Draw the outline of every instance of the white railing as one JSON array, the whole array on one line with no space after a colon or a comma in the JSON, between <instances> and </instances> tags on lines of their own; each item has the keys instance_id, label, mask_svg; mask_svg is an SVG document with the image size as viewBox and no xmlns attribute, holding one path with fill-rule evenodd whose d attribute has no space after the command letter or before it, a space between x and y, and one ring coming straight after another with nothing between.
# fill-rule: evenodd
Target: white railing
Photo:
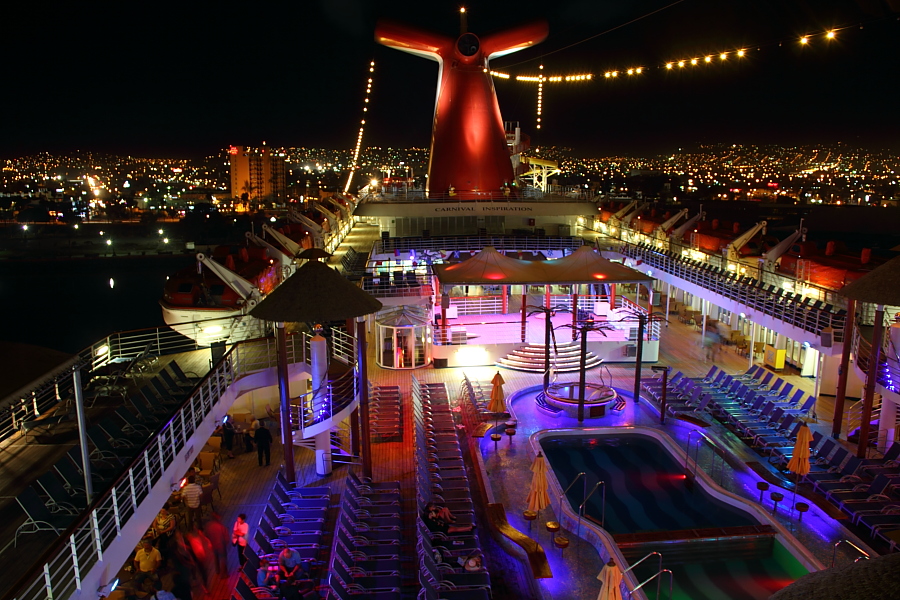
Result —
<instances>
[{"instance_id":1,"label":"white railing","mask_svg":"<svg viewBox=\"0 0 900 600\"><path fill-rule=\"evenodd\" d=\"M391 278L389 274L375 275L365 274L361 280L361 286L363 290L378 298L391 297L424 297L433 295L431 275L414 275L405 277L401 279Z\"/></svg>"},{"instance_id":2,"label":"white railing","mask_svg":"<svg viewBox=\"0 0 900 600\"><path fill-rule=\"evenodd\" d=\"M502 296L474 296L470 297L460 296L450 296L450 305L458 308L458 315L502 314Z\"/></svg>"},{"instance_id":3,"label":"white railing","mask_svg":"<svg viewBox=\"0 0 900 600\"><path fill-rule=\"evenodd\" d=\"M201 381L190 396L156 432L110 488L98 494L94 501L62 535L54 542L10 589L4 598L19 600L52 600L69 597L81 588L82 577L103 558L103 553L118 535L182 448L190 442L192 436L202 421L214 409L229 386L242 377L277 365L276 340L268 338L241 342L235 345ZM348 384L343 377L329 386L327 409L346 408L356 393L354 372L352 368L345 377L353 382ZM288 363L309 362L308 335L287 336ZM355 346L352 336L335 329L335 347L346 353L346 348ZM128 334L116 334L126 339Z\"/></svg>"},{"instance_id":4,"label":"white railing","mask_svg":"<svg viewBox=\"0 0 900 600\"><path fill-rule=\"evenodd\" d=\"M479 251L488 246L494 247L498 251L539 251L548 250L561 252L565 250L573 251L585 243L581 237L543 236L472 236L407 237L382 239L374 242L371 257L386 254L392 254L396 251L402 252L427 250L438 251Z\"/></svg>"},{"instance_id":5,"label":"white railing","mask_svg":"<svg viewBox=\"0 0 900 600\"><path fill-rule=\"evenodd\" d=\"M649 247L624 244L615 251L635 259L640 259L645 265L662 271L788 324L819 336L825 328L832 328L835 342L842 342L846 317L846 311L823 303L810 303L784 295L781 289L766 286L753 278L739 275L678 256L667 254Z\"/></svg>"},{"instance_id":6,"label":"white railing","mask_svg":"<svg viewBox=\"0 0 900 600\"><path fill-rule=\"evenodd\" d=\"M292 430L301 432L301 437L305 437L305 430L326 420L339 413L349 406L356 399L358 392L358 380L355 369L351 369L336 379L327 383L322 390L309 392L291 400Z\"/></svg>"},{"instance_id":7,"label":"white railing","mask_svg":"<svg viewBox=\"0 0 900 600\"><path fill-rule=\"evenodd\" d=\"M131 360L144 353L149 358L175 353L192 351L201 348L196 342L168 328L151 328L146 329L114 333L100 339L78 353L75 358L52 370L0 401L0 442L9 438L20 430L24 422L36 419L57 405L61 400L74 397L72 371L76 368L92 372L114 362Z\"/></svg>"}]
</instances>

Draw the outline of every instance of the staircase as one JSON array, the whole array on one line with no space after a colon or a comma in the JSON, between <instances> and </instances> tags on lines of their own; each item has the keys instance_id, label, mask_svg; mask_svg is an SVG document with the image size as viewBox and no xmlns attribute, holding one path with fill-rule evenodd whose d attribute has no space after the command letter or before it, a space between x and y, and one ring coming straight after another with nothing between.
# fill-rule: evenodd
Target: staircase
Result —
<instances>
[{"instance_id":1,"label":"staircase","mask_svg":"<svg viewBox=\"0 0 900 600\"><path fill-rule=\"evenodd\" d=\"M544 373L544 368L546 348L541 344L531 344L517 349L505 357L498 360L496 366L515 370L539 373ZM551 348L550 365L558 373L579 371L581 354L579 343L568 342L559 344L555 346L556 354ZM590 369L599 366L602 360L588 350L586 358L586 368Z\"/></svg>"}]
</instances>

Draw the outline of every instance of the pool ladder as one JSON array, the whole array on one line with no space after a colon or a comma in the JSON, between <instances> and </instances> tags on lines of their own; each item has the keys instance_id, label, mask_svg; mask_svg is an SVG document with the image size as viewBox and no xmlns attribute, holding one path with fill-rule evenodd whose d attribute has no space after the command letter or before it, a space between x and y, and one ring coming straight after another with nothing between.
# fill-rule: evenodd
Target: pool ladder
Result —
<instances>
[{"instance_id":1,"label":"pool ladder","mask_svg":"<svg viewBox=\"0 0 900 600\"><path fill-rule=\"evenodd\" d=\"M641 583L632 590L628 590L630 595L642 587L651 580L658 577L657 582L657 600L659 597L661 586L661 574L664 572L669 572L670 576L670 588L669 599L672 595L672 586L671 571L662 568L663 555L657 551L653 551L642 558L630 566L621 573L624 575L651 557L655 555L659 557L658 565L658 569L657 573L645 581Z\"/></svg>"},{"instance_id":2,"label":"pool ladder","mask_svg":"<svg viewBox=\"0 0 900 600\"><path fill-rule=\"evenodd\" d=\"M603 481L598 481L589 494L587 490L587 480L585 472L579 472L566 489L558 496L559 511L560 519L562 514L562 499L579 479L583 477L583 500L578 509L578 523L576 533L576 537L580 537L580 526L583 515L585 505L587 501L600 485L603 485L602 498L601 527L605 527L605 485Z\"/></svg>"},{"instance_id":3,"label":"pool ladder","mask_svg":"<svg viewBox=\"0 0 900 600\"><path fill-rule=\"evenodd\" d=\"M699 457L700 447L704 439L708 443L713 453L709 474L710 478L714 480L716 461L717 457L721 462L719 473L720 475L718 484L723 487L725 467L726 465L724 457L716 452L716 446L708 436L704 432L697 430L692 430L688 433L687 444L687 448L684 467L684 472L685 476L693 476L695 480L699 465ZM693 447L694 448L693 471L690 470L691 462L692 438L694 434L698 435Z\"/></svg>"}]
</instances>

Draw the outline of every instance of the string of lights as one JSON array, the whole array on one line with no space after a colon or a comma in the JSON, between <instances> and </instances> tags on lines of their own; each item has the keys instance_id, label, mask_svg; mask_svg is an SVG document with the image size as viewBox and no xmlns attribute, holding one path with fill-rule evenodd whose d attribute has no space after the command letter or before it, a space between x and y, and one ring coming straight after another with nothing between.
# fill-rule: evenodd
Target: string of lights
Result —
<instances>
[{"instance_id":1,"label":"string of lights","mask_svg":"<svg viewBox=\"0 0 900 600\"><path fill-rule=\"evenodd\" d=\"M632 77L646 74L651 71L674 71L739 61L748 58L749 50L745 47L723 50L717 53L708 53L666 61L654 67L640 66L631 66L611 69L603 71L603 79L609 81L618 80L621 75ZM543 106L543 88L545 83L591 82L599 78L592 73L585 73L547 76L543 74L544 65L540 64L537 75L526 74L511 76L508 72L490 71L491 75L498 79L512 80L523 83L537 83L536 129L541 129ZM784 39L765 44L751 46L758 51L775 46L781 47L788 43L802 47L814 46L818 43L832 43L839 39L838 32L855 28L864 29L864 23L855 23L826 30L802 35L798 38Z\"/></svg>"},{"instance_id":2,"label":"string of lights","mask_svg":"<svg viewBox=\"0 0 900 600\"><path fill-rule=\"evenodd\" d=\"M356 144L352 155L351 160L348 178L344 189L344 193L348 192L351 186L353 177L358 166L358 160L362 145L366 121L365 117L368 110L373 82L375 62L371 61L369 67L362 111L364 116L360 121L360 125Z\"/></svg>"}]
</instances>

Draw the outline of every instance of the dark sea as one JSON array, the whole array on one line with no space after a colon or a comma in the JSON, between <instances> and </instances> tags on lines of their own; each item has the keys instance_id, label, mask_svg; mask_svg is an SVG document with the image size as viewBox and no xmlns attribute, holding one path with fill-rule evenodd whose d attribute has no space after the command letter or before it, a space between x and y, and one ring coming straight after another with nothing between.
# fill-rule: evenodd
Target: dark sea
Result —
<instances>
[{"instance_id":1,"label":"dark sea","mask_svg":"<svg viewBox=\"0 0 900 600\"><path fill-rule=\"evenodd\" d=\"M0 330L0 340L38 345L69 353L75 353L112 332L164 326L159 303L166 277L191 264L191 258L183 256L131 257L35 261L0 261L0 305L5 313Z\"/></svg>"}]
</instances>

